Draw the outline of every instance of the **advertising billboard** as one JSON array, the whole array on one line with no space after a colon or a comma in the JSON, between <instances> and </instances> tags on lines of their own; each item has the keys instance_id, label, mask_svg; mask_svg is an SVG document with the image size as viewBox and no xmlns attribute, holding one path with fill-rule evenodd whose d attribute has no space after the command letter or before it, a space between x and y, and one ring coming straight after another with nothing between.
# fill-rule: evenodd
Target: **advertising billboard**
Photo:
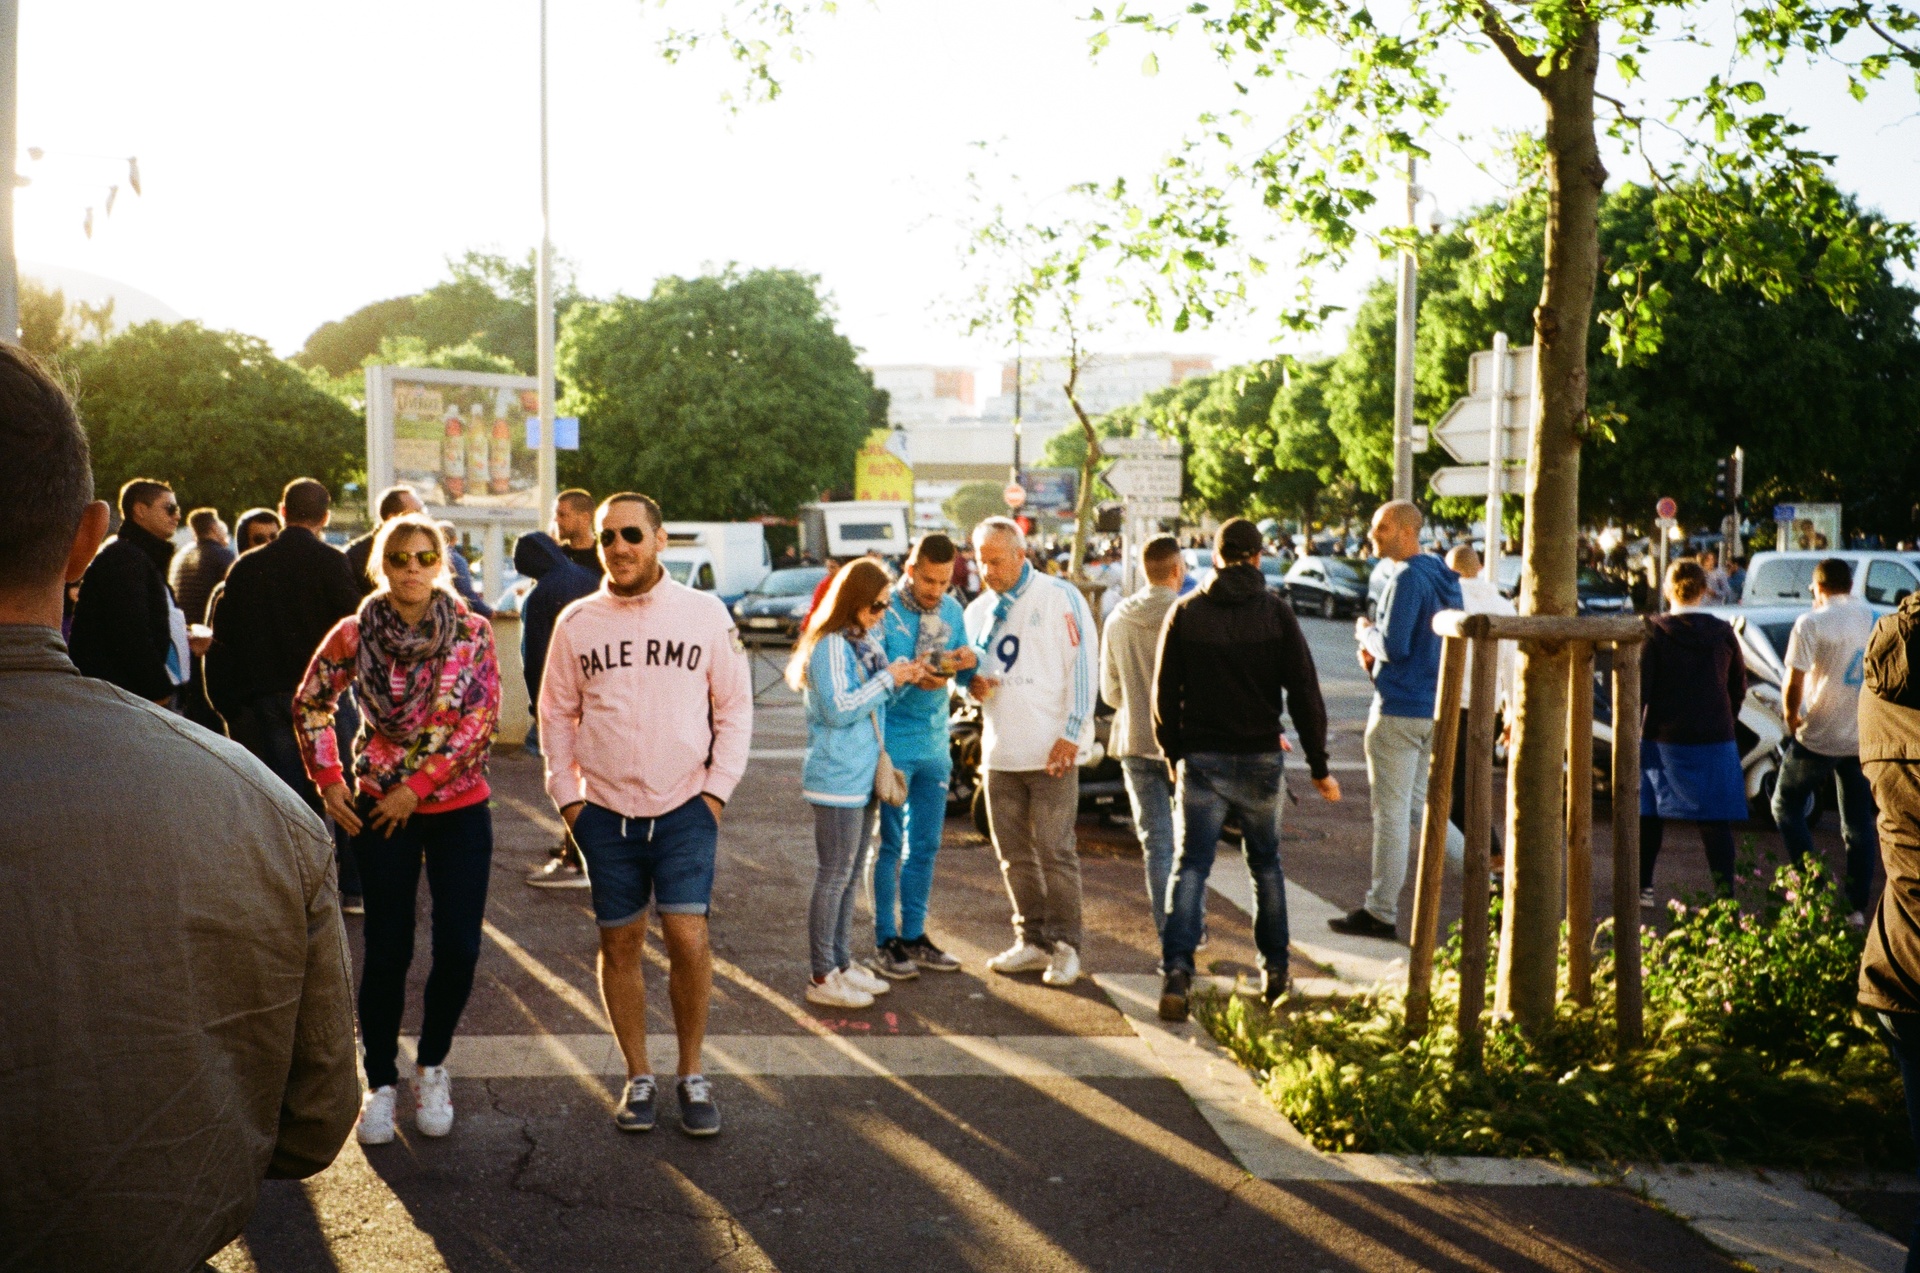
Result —
<instances>
[{"instance_id":1,"label":"advertising billboard","mask_svg":"<svg viewBox=\"0 0 1920 1273\"><path fill-rule=\"evenodd\" d=\"M369 501L376 499L379 491L398 482L413 486L436 519L509 526L539 523L538 451L529 445L528 419L538 414L537 382L532 376L372 365L366 369L369 479Z\"/></svg>"},{"instance_id":2,"label":"advertising billboard","mask_svg":"<svg viewBox=\"0 0 1920 1273\"><path fill-rule=\"evenodd\" d=\"M1076 512L1079 474L1078 469L1064 468L1028 468L1021 471L1018 481L1027 493L1022 511L1031 516L1045 515L1059 518L1072 518Z\"/></svg>"},{"instance_id":3,"label":"advertising billboard","mask_svg":"<svg viewBox=\"0 0 1920 1273\"><path fill-rule=\"evenodd\" d=\"M855 459L855 501L894 501L911 503L913 499L913 471L908 460L906 432L900 429L878 428L872 430Z\"/></svg>"}]
</instances>

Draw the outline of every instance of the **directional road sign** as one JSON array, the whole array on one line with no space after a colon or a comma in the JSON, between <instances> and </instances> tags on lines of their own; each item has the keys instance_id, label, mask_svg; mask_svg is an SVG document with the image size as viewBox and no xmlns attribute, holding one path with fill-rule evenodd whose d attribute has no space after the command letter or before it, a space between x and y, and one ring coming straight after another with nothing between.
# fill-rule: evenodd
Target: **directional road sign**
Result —
<instances>
[{"instance_id":1,"label":"directional road sign","mask_svg":"<svg viewBox=\"0 0 1920 1273\"><path fill-rule=\"evenodd\" d=\"M1120 458L1103 470L1100 476L1116 493L1127 499L1179 499L1181 492L1181 463L1177 457Z\"/></svg>"},{"instance_id":2,"label":"directional road sign","mask_svg":"<svg viewBox=\"0 0 1920 1273\"><path fill-rule=\"evenodd\" d=\"M1156 437L1116 437L1101 439L1100 446L1102 454L1114 457L1152 457L1165 456L1178 457L1181 453L1181 445L1177 439Z\"/></svg>"},{"instance_id":3,"label":"directional road sign","mask_svg":"<svg viewBox=\"0 0 1920 1273\"><path fill-rule=\"evenodd\" d=\"M1524 400L1532 396L1535 346L1509 347L1507 386L1509 395ZM1469 367L1469 397L1487 399L1493 396L1493 353L1490 349L1471 353Z\"/></svg>"},{"instance_id":4,"label":"directional road sign","mask_svg":"<svg viewBox=\"0 0 1920 1273\"><path fill-rule=\"evenodd\" d=\"M1486 497L1489 490L1489 467L1483 464L1478 466L1448 467L1436 470L1430 479L1431 488L1436 496L1469 497ZM1525 487L1525 470L1523 466L1507 465L1504 471L1503 494L1523 494Z\"/></svg>"},{"instance_id":5,"label":"directional road sign","mask_svg":"<svg viewBox=\"0 0 1920 1273\"><path fill-rule=\"evenodd\" d=\"M1431 437L1453 458L1463 464L1487 464L1491 457L1492 418L1494 403L1492 399L1461 398L1431 430ZM1520 404L1509 400L1504 455L1509 460L1524 459L1529 440L1524 411L1517 409Z\"/></svg>"},{"instance_id":6,"label":"directional road sign","mask_svg":"<svg viewBox=\"0 0 1920 1273\"><path fill-rule=\"evenodd\" d=\"M1177 517L1181 514L1180 501L1173 499L1132 499L1125 502L1125 511L1128 516L1135 516L1148 519L1161 519Z\"/></svg>"}]
</instances>

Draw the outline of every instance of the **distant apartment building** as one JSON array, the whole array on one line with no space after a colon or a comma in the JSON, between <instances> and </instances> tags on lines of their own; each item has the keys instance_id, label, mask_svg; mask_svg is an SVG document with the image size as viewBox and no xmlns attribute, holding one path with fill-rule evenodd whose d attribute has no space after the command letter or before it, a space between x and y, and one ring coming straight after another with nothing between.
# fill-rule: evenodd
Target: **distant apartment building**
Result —
<instances>
[{"instance_id":1,"label":"distant apartment building","mask_svg":"<svg viewBox=\"0 0 1920 1273\"><path fill-rule=\"evenodd\" d=\"M1063 388L1067 373L1065 359L1039 358L1003 363L999 393L974 409L974 376L971 369L922 365L870 367L876 385L890 393L889 423L908 432L908 452L914 472L916 524L924 529L945 525L943 504L963 483L975 481L1005 482L1014 464L1016 382L1019 388L1021 464L1035 466L1048 439L1076 422ZM1151 392L1213 371L1212 356L1161 354L1095 355L1083 359L1076 394L1089 415L1100 415L1132 403Z\"/></svg>"}]
</instances>

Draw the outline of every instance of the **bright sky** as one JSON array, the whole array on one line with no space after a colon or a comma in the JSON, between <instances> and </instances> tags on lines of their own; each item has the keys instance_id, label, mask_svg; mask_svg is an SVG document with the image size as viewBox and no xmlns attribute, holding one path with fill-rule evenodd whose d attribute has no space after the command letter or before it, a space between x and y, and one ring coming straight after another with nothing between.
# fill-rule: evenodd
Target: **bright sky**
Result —
<instances>
[{"instance_id":1,"label":"bright sky","mask_svg":"<svg viewBox=\"0 0 1920 1273\"><path fill-rule=\"evenodd\" d=\"M222 0L160 6L148 0L24 0L21 27L21 146L47 150L17 202L20 257L116 277L209 324L254 333L291 353L320 322L441 278L444 258L473 246L522 253L538 239L536 0L339 0L322 7ZM674 0L666 14L640 0L550 0L554 239L589 293L645 292L657 276L724 264L796 267L822 276L846 331L872 362L993 363L1000 353L951 317L967 286L956 253L967 171L983 163L973 141L999 143L996 182L1012 171L1040 196L1075 181L1148 172L1203 108L1220 106L1219 77L1197 45L1160 46L1160 74L1142 74L1143 44L1127 42L1090 64L1079 0L854 0L806 37L815 56L788 71L786 96L730 115L718 100L738 72L714 57L669 67L654 52L669 17L690 21L713 0ZM1830 72L1798 72L1776 92L1840 158L1841 182L1894 217L1920 216L1920 121L1905 81L1854 107ZM1448 131L1490 140L1495 130L1538 127L1538 102L1490 55L1454 67L1460 105ZM1178 337L1125 322L1102 345L1251 356L1268 348L1272 329L1257 318ZM1484 141L1438 141L1429 185L1450 213L1492 196ZM139 155L145 195L122 190L111 219L100 210L125 164L85 156ZM1372 261L1330 282L1330 294L1349 299L1379 266ZM96 207L93 239L80 228L87 206Z\"/></svg>"}]
</instances>

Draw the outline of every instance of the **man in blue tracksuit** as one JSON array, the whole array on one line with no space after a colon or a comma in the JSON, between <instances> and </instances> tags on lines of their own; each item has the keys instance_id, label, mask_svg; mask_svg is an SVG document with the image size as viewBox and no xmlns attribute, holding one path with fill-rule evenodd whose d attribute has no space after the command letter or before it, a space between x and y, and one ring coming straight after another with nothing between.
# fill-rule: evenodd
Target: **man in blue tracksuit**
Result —
<instances>
[{"instance_id":1,"label":"man in blue tracksuit","mask_svg":"<svg viewBox=\"0 0 1920 1273\"><path fill-rule=\"evenodd\" d=\"M951 765L948 730L950 681L965 685L971 680L978 656L967 642L962 605L950 592L957 550L944 533L923 536L910 551L906 571L882 620L881 637L888 659L923 660L948 675L926 675L903 686L886 711L885 732L887 756L908 781L909 801L903 809L882 804L880 846L875 859L873 883L877 956L873 966L890 979L917 977L919 968L957 972L960 962L936 947L926 936L925 924L934 866L944 826Z\"/></svg>"},{"instance_id":2,"label":"man in blue tracksuit","mask_svg":"<svg viewBox=\"0 0 1920 1273\"><path fill-rule=\"evenodd\" d=\"M1377 626L1363 617L1355 622L1360 661L1374 680L1375 694L1365 735L1372 818L1372 885L1361 907L1327 922L1336 932L1391 939L1396 936L1397 907L1406 876L1415 791L1424 787L1429 764L1442 641L1432 628L1433 617L1443 610L1464 608L1459 578L1439 557L1420 551L1419 535L1423 519L1417 507L1408 501L1392 501L1378 508L1369 534L1380 557L1399 564L1381 599Z\"/></svg>"}]
</instances>

